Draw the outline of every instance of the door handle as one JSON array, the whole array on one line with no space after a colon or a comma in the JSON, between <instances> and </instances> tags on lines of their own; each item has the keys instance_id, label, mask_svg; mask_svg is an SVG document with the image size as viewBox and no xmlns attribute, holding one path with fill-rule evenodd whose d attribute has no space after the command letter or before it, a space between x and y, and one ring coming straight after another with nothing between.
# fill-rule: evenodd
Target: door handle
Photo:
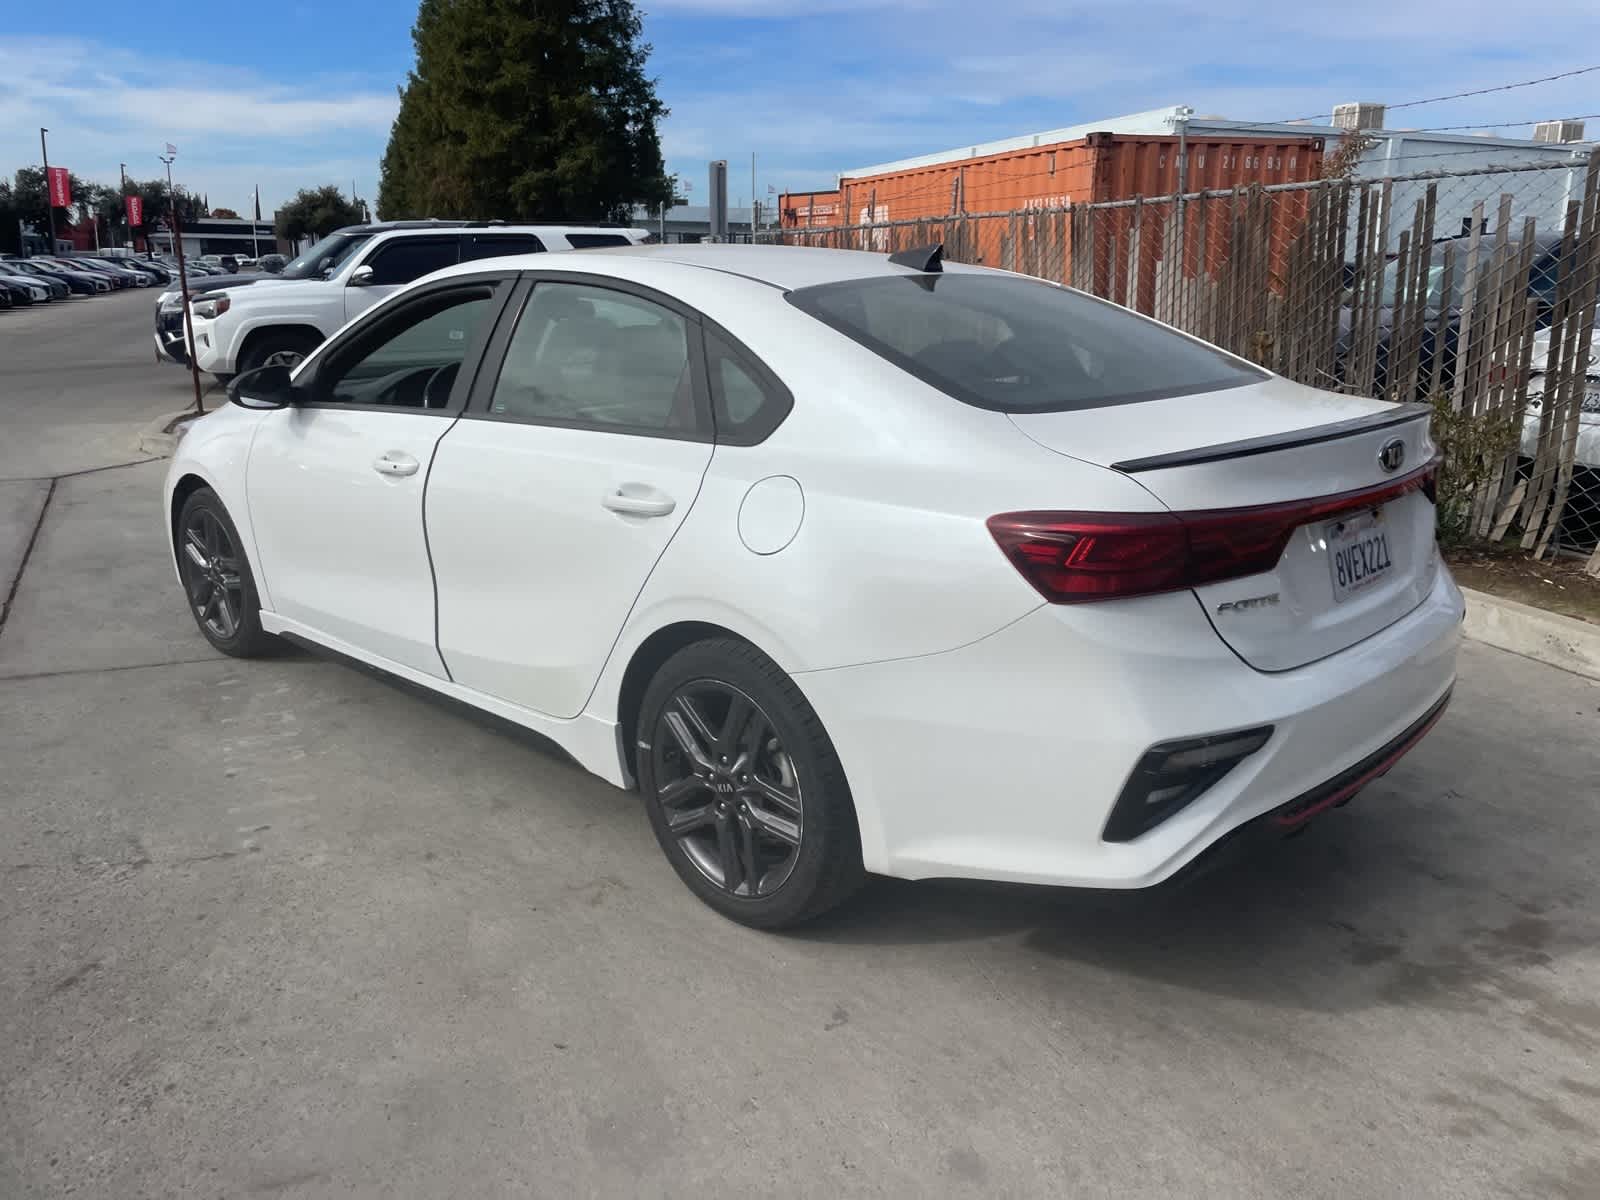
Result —
<instances>
[{"instance_id":1,"label":"door handle","mask_svg":"<svg viewBox=\"0 0 1600 1200\"><path fill-rule=\"evenodd\" d=\"M420 468L420 462L411 455L396 451L387 451L373 462L373 467L378 473L391 476L409 476L415 474Z\"/></svg>"},{"instance_id":2,"label":"door handle","mask_svg":"<svg viewBox=\"0 0 1600 1200\"><path fill-rule=\"evenodd\" d=\"M675 500L652 489L640 488L636 485L624 485L604 495L602 505L611 511L623 514L647 517L657 517L669 515L675 508ZM647 494L640 495L636 492L643 491Z\"/></svg>"}]
</instances>

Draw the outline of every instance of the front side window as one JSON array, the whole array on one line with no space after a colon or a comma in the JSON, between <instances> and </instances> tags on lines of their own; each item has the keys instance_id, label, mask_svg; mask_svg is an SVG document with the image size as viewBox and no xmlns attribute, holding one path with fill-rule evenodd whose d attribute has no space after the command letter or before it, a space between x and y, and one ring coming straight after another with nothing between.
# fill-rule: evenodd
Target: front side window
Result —
<instances>
[{"instance_id":1,"label":"front side window","mask_svg":"<svg viewBox=\"0 0 1600 1200\"><path fill-rule=\"evenodd\" d=\"M338 234L332 235L315 244L289 263L278 273L280 278L293 279L321 279L333 274L346 260L370 238L371 234Z\"/></svg>"},{"instance_id":2,"label":"front side window","mask_svg":"<svg viewBox=\"0 0 1600 1200\"><path fill-rule=\"evenodd\" d=\"M1065 411L1094 408L1247 385L1268 378L1267 373L1108 302L1049 284L1010 276L962 273L878 277L802 288L788 294L789 302L932 386L965 403L1006 412Z\"/></svg>"},{"instance_id":3,"label":"front side window","mask_svg":"<svg viewBox=\"0 0 1600 1200\"><path fill-rule=\"evenodd\" d=\"M369 282L374 285L397 285L410 283L436 270L455 264L459 258L460 239L455 237L439 238L403 237L393 239L379 246L365 262L374 270Z\"/></svg>"},{"instance_id":4,"label":"front side window","mask_svg":"<svg viewBox=\"0 0 1600 1200\"><path fill-rule=\"evenodd\" d=\"M687 322L677 314L643 297L584 284L540 283L533 289L515 327L490 403L491 413L521 420L695 435L698 426Z\"/></svg>"},{"instance_id":5,"label":"front side window","mask_svg":"<svg viewBox=\"0 0 1600 1200\"><path fill-rule=\"evenodd\" d=\"M446 409L458 373L492 305L493 290L480 286L469 290L443 293L411 305L383 322L371 339L361 339L344 352L335 352L318 374L316 388L319 401L325 403L430 410Z\"/></svg>"}]
</instances>

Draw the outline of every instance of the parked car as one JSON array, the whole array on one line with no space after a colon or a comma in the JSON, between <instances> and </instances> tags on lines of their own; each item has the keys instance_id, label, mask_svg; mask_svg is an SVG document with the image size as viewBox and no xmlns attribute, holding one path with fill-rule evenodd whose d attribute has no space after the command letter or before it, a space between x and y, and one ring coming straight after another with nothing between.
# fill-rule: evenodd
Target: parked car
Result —
<instances>
[{"instance_id":1,"label":"parked car","mask_svg":"<svg viewBox=\"0 0 1600 1200\"><path fill-rule=\"evenodd\" d=\"M1587 358L1585 389L1578 418L1579 426L1575 451L1573 475L1559 529L1563 546L1591 553L1600 539L1600 327L1596 328ZM1530 471L1537 453L1546 387L1549 332L1545 331L1536 337L1530 364L1531 371L1520 446L1524 471Z\"/></svg>"},{"instance_id":2,"label":"parked car","mask_svg":"<svg viewBox=\"0 0 1600 1200\"><path fill-rule=\"evenodd\" d=\"M64 271L53 271L29 260L7 260L0 263L0 269L13 275L17 274L44 281L51 287L55 299L61 299L73 294L95 295L95 286L88 278L80 274L70 274Z\"/></svg>"},{"instance_id":3,"label":"parked car","mask_svg":"<svg viewBox=\"0 0 1600 1200\"><path fill-rule=\"evenodd\" d=\"M281 272L288 264L289 260L287 256L275 253L260 256L257 262L258 268L262 271L275 274Z\"/></svg>"},{"instance_id":4,"label":"parked car","mask_svg":"<svg viewBox=\"0 0 1600 1200\"><path fill-rule=\"evenodd\" d=\"M685 884L720 913L754 926L792 925L841 902L868 872L911 878L965 877L1101 888L1143 888L1170 878L1234 835L1288 835L1385 772L1438 721L1451 692L1463 601L1436 550L1429 410L1302 387L1125 309L1041 280L942 262L936 248L893 255L774 246L665 245L457 263L371 307L292 368L279 359L233 381L230 404L190 425L165 481L173 563L199 630L221 652L249 657L281 636L327 649L537 731L615 786L638 788L662 851ZM348 282L376 235L348 251L332 278Z\"/></svg>"},{"instance_id":5,"label":"parked car","mask_svg":"<svg viewBox=\"0 0 1600 1200\"><path fill-rule=\"evenodd\" d=\"M10 310L14 305L10 290L0 285L0 310Z\"/></svg>"},{"instance_id":6,"label":"parked car","mask_svg":"<svg viewBox=\"0 0 1600 1200\"><path fill-rule=\"evenodd\" d=\"M101 273L57 264L37 257L20 261L31 267L35 273L42 271L57 275L65 280L81 294L103 294L114 290L114 283Z\"/></svg>"},{"instance_id":7,"label":"parked car","mask_svg":"<svg viewBox=\"0 0 1600 1200\"><path fill-rule=\"evenodd\" d=\"M154 284L165 284L175 275L162 266L149 261L131 257L118 257L105 259L121 269L137 272L145 276Z\"/></svg>"},{"instance_id":8,"label":"parked car","mask_svg":"<svg viewBox=\"0 0 1600 1200\"><path fill-rule=\"evenodd\" d=\"M68 299L72 293L70 288L66 282L51 275L25 271L18 268L12 274L20 274L34 282L41 284L49 290L51 300L55 301Z\"/></svg>"},{"instance_id":9,"label":"parked car","mask_svg":"<svg viewBox=\"0 0 1600 1200\"><path fill-rule=\"evenodd\" d=\"M128 279L130 286L146 287L155 282L154 276L124 262L95 256L80 256L69 261L91 264L98 269L122 275Z\"/></svg>"},{"instance_id":10,"label":"parked car","mask_svg":"<svg viewBox=\"0 0 1600 1200\"><path fill-rule=\"evenodd\" d=\"M50 298L49 290L43 286L42 282L23 276L0 272L0 287L6 288L15 306L24 306L48 302Z\"/></svg>"},{"instance_id":11,"label":"parked car","mask_svg":"<svg viewBox=\"0 0 1600 1200\"><path fill-rule=\"evenodd\" d=\"M159 295L156 309L154 337L158 361L187 366L186 340L183 325L182 291L175 287L170 287ZM197 272L192 270L187 273L191 301L226 288L240 288L277 278L256 273L227 275L210 272Z\"/></svg>"},{"instance_id":12,"label":"parked car","mask_svg":"<svg viewBox=\"0 0 1600 1200\"><path fill-rule=\"evenodd\" d=\"M115 266L104 260L85 256L51 256L44 260L60 267L77 270L86 270L100 273L111 281L116 288L125 288L138 286L149 283L143 276Z\"/></svg>"},{"instance_id":13,"label":"parked car","mask_svg":"<svg viewBox=\"0 0 1600 1200\"><path fill-rule=\"evenodd\" d=\"M198 264L204 267L214 268L220 271L223 269L222 262L222 256L217 254L209 254L200 256L197 260Z\"/></svg>"},{"instance_id":14,"label":"parked car","mask_svg":"<svg viewBox=\"0 0 1600 1200\"><path fill-rule=\"evenodd\" d=\"M1453 385L1465 281L1465 261L1469 239L1457 237L1437 240L1431 251L1427 287L1423 295L1422 331L1419 339L1418 394L1398 399L1425 399L1424 392L1430 384L1436 352L1444 354L1440 367L1440 388L1447 389ZM1561 238L1555 235L1540 235L1535 238L1526 291L1534 304L1536 328L1549 326L1559 277ZM1392 260L1384 270L1376 323L1377 339L1374 391L1381 396L1389 392L1388 370L1391 334L1395 323L1396 300L1404 294L1399 260ZM1352 303L1346 302L1340 313L1340 333L1336 351L1340 379L1344 377L1346 360L1351 346ZM1453 242L1457 248L1449 295L1444 295L1443 249ZM1492 243L1481 244L1480 270L1486 269ZM1511 259L1516 259L1521 242L1515 239L1509 243Z\"/></svg>"},{"instance_id":15,"label":"parked car","mask_svg":"<svg viewBox=\"0 0 1600 1200\"><path fill-rule=\"evenodd\" d=\"M347 321L419 277L462 261L605 244L624 246L644 242L646 230L593 226L548 225L526 226L457 222L406 222L352 227L332 233L279 273L271 287L252 288L240 295L231 287L196 299L193 307L195 351L199 368L225 377L269 362L296 363Z\"/></svg>"}]
</instances>

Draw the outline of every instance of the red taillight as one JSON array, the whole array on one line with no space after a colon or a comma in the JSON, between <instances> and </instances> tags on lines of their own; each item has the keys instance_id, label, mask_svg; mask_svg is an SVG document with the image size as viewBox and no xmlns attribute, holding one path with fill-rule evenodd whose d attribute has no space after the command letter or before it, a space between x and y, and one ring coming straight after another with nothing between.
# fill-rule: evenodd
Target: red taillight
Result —
<instances>
[{"instance_id":1,"label":"red taillight","mask_svg":"<svg viewBox=\"0 0 1600 1200\"><path fill-rule=\"evenodd\" d=\"M1073 603L1173 591L1266 572L1276 566L1294 530L1311 522L1378 505L1420 490L1432 501L1438 458L1408 475L1376 486L1330 496L1247 507L1175 513L1087 513L1038 511L1001 514L988 519L987 526L1004 553L1045 599L1055 603Z\"/></svg>"}]
</instances>

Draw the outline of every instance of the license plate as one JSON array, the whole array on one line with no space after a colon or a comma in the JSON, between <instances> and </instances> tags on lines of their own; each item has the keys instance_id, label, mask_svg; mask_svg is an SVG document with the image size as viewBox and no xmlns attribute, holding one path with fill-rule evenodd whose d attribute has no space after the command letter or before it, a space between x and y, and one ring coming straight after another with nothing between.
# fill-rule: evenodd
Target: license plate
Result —
<instances>
[{"instance_id":1,"label":"license plate","mask_svg":"<svg viewBox=\"0 0 1600 1200\"><path fill-rule=\"evenodd\" d=\"M1373 586L1389 575L1394 567L1388 539L1388 528L1383 518L1383 510L1379 508L1350 516L1328 524L1324 528L1335 601L1340 602Z\"/></svg>"}]
</instances>

